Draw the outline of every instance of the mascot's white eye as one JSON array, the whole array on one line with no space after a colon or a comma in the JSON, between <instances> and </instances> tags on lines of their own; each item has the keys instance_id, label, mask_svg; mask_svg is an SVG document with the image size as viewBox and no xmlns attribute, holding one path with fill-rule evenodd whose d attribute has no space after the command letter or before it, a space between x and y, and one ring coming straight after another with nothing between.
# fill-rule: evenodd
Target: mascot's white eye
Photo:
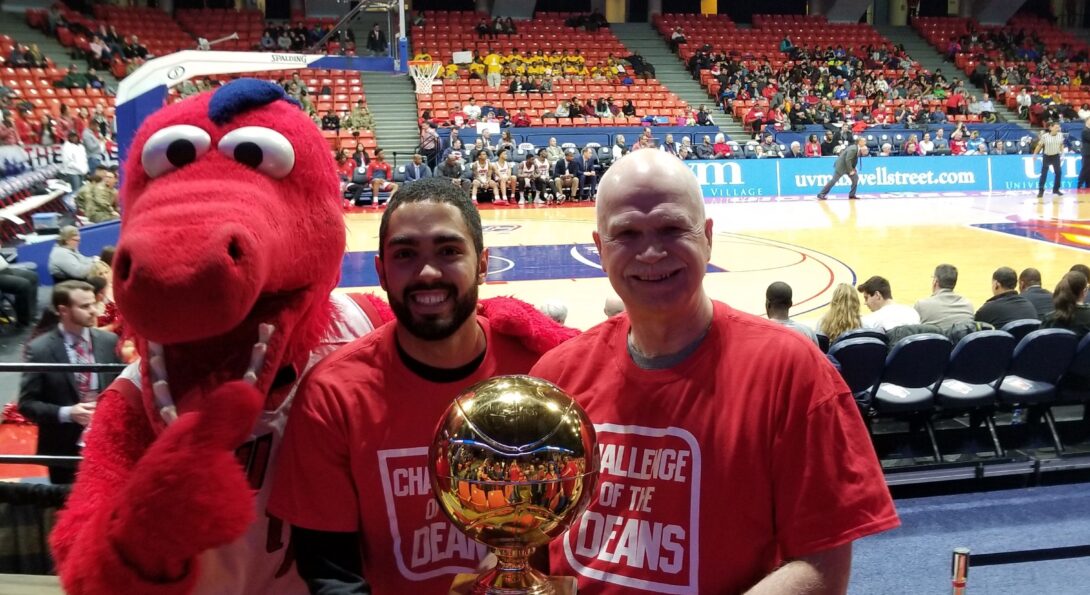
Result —
<instances>
[{"instance_id":1,"label":"mascot's white eye","mask_svg":"<svg viewBox=\"0 0 1090 595\"><path fill-rule=\"evenodd\" d=\"M144 145L141 156L141 162L146 173L150 178L155 178L185 166L195 161L209 150L211 143L210 135L199 127L188 125L173 125L155 132Z\"/></svg>"},{"instance_id":2,"label":"mascot's white eye","mask_svg":"<svg viewBox=\"0 0 1090 595\"><path fill-rule=\"evenodd\" d=\"M224 155L275 179L281 179L290 174L295 162L295 154L291 143L280 133L269 128L252 126L239 128L228 133L219 141L218 150Z\"/></svg>"}]
</instances>

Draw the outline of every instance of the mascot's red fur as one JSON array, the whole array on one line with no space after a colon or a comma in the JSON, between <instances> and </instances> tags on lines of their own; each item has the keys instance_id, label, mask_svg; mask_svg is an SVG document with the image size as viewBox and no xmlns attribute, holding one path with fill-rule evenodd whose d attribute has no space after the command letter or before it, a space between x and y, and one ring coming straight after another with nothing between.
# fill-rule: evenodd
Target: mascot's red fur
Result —
<instances>
[{"instance_id":1,"label":"mascot's red fur","mask_svg":"<svg viewBox=\"0 0 1090 595\"><path fill-rule=\"evenodd\" d=\"M242 78L218 89L166 107L148 119L134 138L122 191L124 214L114 273L115 298L137 341L141 358L101 395L74 490L50 538L64 590L77 594L197 593L270 594L307 592L291 565L286 528L263 513L270 472L295 384L308 367L325 354L392 316L378 298L330 294L339 278L345 235L334 165L327 144L314 125L278 85ZM498 331L519 336L531 348L543 352L576 333L546 320L527 304L508 298L495 298L480 305Z\"/></svg>"}]
</instances>

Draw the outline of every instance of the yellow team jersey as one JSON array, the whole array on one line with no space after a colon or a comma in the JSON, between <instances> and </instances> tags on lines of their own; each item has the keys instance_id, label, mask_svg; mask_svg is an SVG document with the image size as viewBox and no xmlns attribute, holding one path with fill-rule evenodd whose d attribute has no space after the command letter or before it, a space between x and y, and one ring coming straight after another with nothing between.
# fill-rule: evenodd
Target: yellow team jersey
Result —
<instances>
[{"instance_id":1,"label":"yellow team jersey","mask_svg":"<svg viewBox=\"0 0 1090 595\"><path fill-rule=\"evenodd\" d=\"M445 66L445 76L449 77L457 75L458 70L458 65L453 63Z\"/></svg>"},{"instance_id":2,"label":"yellow team jersey","mask_svg":"<svg viewBox=\"0 0 1090 595\"><path fill-rule=\"evenodd\" d=\"M427 53L417 53L413 58L414 61L431 61L432 59L431 55Z\"/></svg>"},{"instance_id":3,"label":"yellow team jersey","mask_svg":"<svg viewBox=\"0 0 1090 595\"><path fill-rule=\"evenodd\" d=\"M475 62L470 64L468 68L470 73L475 74L481 74L485 72L485 66L483 63Z\"/></svg>"},{"instance_id":4,"label":"yellow team jersey","mask_svg":"<svg viewBox=\"0 0 1090 595\"><path fill-rule=\"evenodd\" d=\"M545 74L545 68L542 64L538 63L534 64L527 68L527 73L536 76L540 76Z\"/></svg>"},{"instance_id":5,"label":"yellow team jersey","mask_svg":"<svg viewBox=\"0 0 1090 595\"><path fill-rule=\"evenodd\" d=\"M586 62L584 57L580 55L576 55L568 58L581 65L582 65Z\"/></svg>"},{"instance_id":6,"label":"yellow team jersey","mask_svg":"<svg viewBox=\"0 0 1090 595\"><path fill-rule=\"evenodd\" d=\"M497 54L493 53L486 56L484 60L484 63L489 73L497 73L502 71L502 58Z\"/></svg>"}]
</instances>

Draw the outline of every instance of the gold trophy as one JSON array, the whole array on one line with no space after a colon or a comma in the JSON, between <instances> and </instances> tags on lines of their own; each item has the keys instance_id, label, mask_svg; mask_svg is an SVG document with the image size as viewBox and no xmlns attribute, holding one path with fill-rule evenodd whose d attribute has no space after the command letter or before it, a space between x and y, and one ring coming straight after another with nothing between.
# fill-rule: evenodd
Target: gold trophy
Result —
<instances>
[{"instance_id":1,"label":"gold trophy","mask_svg":"<svg viewBox=\"0 0 1090 595\"><path fill-rule=\"evenodd\" d=\"M599 459L594 428L580 406L554 384L523 375L495 377L468 388L457 397L440 420L428 455L432 487L440 506L451 522L468 536L488 546L497 559L496 567L481 575L458 575L450 592L480 595L565 595L576 592L574 577L548 577L530 566L528 560L534 550L565 531L589 504L598 479Z\"/></svg>"}]
</instances>

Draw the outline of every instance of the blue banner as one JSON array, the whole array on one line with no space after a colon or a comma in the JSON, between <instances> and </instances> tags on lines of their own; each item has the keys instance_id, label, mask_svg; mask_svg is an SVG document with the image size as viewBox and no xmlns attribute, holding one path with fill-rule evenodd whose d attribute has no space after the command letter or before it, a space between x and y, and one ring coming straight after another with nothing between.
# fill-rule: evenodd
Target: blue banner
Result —
<instances>
[{"instance_id":1,"label":"blue banner","mask_svg":"<svg viewBox=\"0 0 1090 595\"><path fill-rule=\"evenodd\" d=\"M871 155L863 158L859 168L859 192L871 194L1011 191L1036 190L1041 170L1041 156L1023 155L912 157L879 157ZM699 179L705 199L723 198L813 196L832 178L835 161L835 157L786 159L741 159L685 162ZM1064 154L1061 170L1063 188L1073 188L1076 184L1082 158L1078 153ZM834 188L833 193L846 193L852 181L844 175ZM1048 188L1053 184L1050 173Z\"/></svg>"},{"instance_id":2,"label":"blue banner","mask_svg":"<svg viewBox=\"0 0 1090 595\"><path fill-rule=\"evenodd\" d=\"M1006 155L992 157L992 191L1030 190L1037 190L1043 161L1042 156L1024 155ZM1066 188L1075 188L1081 161L1081 155L1077 153L1069 153L1064 155L1061 161L1061 187ZM1050 169L1046 186L1046 190L1050 192L1053 184L1053 173Z\"/></svg>"}]
</instances>

